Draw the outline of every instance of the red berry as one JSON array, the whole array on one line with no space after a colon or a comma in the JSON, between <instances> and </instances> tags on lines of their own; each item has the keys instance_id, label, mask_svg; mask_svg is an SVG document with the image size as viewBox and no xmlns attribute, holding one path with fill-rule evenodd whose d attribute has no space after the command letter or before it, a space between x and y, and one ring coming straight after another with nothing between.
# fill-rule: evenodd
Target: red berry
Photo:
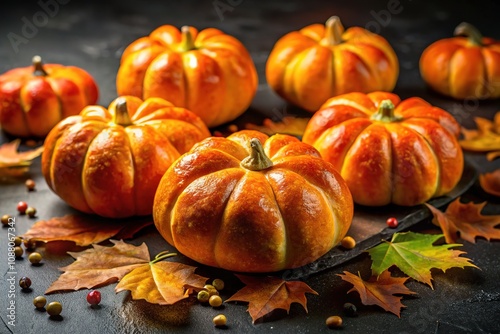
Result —
<instances>
[{"instance_id":1,"label":"red berry","mask_svg":"<svg viewBox=\"0 0 500 334\"><path fill-rule=\"evenodd\" d=\"M17 205L17 209L20 214L25 214L26 211L28 207L28 204L26 202L22 201L20 201Z\"/></svg>"},{"instance_id":2,"label":"red berry","mask_svg":"<svg viewBox=\"0 0 500 334\"><path fill-rule=\"evenodd\" d=\"M398 225L398 220L396 218L392 217L390 218L388 218L386 222L389 227L392 228L396 228Z\"/></svg>"},{"instance_id":3,"label":"red berry","mask_svg":"<svg viewBox=\"0 0 500 334\"><path fill-rule=\"evenodd\" d=\"M95 290L91 290L87 295L87 302L93 306L97 305L100 303L101 299L101 294L99 291Z\"/></svg>"}]
</instances>

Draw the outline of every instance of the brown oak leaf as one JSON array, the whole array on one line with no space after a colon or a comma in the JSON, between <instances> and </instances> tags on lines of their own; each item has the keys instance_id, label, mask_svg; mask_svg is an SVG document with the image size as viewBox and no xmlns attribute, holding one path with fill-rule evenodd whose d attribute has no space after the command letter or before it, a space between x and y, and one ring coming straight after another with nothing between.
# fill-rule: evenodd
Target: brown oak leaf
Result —
<instances>
[{"instance_id":1,"label":"brown oak leaf","mask_svg":"<svg viewBox=\"0 0 500 334\"><path fill-rule=\"evenodd\" d=\"M150 258L148 249L145 243L138 246L131 245L122 241L110 240L115 245L111 247L96 245L92 248L79 252L68 252L76 261L69 265L58 269L64 272L46 291L46 294L67 290L78 290L84 288L88 289L112 283L117 281L135 268L149 264Z\"/></svg>"},{"instance_id":2,"label":"brown oak leaf","mask_svg":"<svg viewBox=\"0 0 500 334\"><path fill-rule=\"evenodd\" d=\"M171 305L179 301L188 297L194 290L198 291L202 289L208 279L194 273L196 268L188 265L174 262L153 262L136 268L122 278L115 288L116 293L126 290L130 290L133 299L144 299L150 303L164 305Z\"/></svg>"},{"instance_id":3,"label":"brown oak leaf","mask_svg":"<svg viewBox=\"0 0 500 334\"><path fill-rule=\"evenodd\" d=\"M236 301L241 301L249 303L248 311L254 323L258 319L268 314L276 309L283 309L289 312L291 304L295 302L301 304L307 313L307 301L305 293L309 293L317 295L318 293L310 288L306 283L299 281L286 281L276 277L254 277L238 275L236 276L246 285L225 302Z\"/></svg>"},{"instance_id":4,"label":"brown oak leaf","mask_svg":"<svg viewBox=\"0 0 500 334\"><path fill-rule=\"evenodd\" d=\"M268 135L272 135L278 133L283 134L287 134L295 136L301 137L305 131L309 118L299 118L291 116L286 116L279 122L275 122L269 118L265 118L262 125L257 125L250 123L246 124L244 128L252 130L257 130L265 133Z\"/></svg>"},{"instance_id":5,"label":"brown oak leaf","mask_svg":"<svg viewBox=\"0 0 500 334\"><path fill-rule=\"evenodd\" d=\"M479 180L481 188L487 193L495 196L499 196L500 198L500 169L497 169L491 173L487 173L479 175Z\"/></svg>"},{"instance_id":6,"label":"brown oak leaf","mask_svg":"<svg viewBox=\"0 0 500 334\"><path fill-rule=\"evenodd\" d=\"M102 218L94 216L88 216L77 214L72 214L61 217L56 217L46 220L42 220L35 223L23 236L23 238L36 241L48 242L55 241L71 241L80 246L87 246L95 243L99 243L113 237L119 239L126 239L130 238L141 229L153 224L150 219L140 219L135 218L124 221L119 221Z\"/></svg>"},{"instance_id":7,"label":"brown oak leaf","mask_svg":"<svg viewBox=\"0 0 500 334\"><path fill-rule=\"evenodd\" d=\"M355 291L359 293L361 301L364 305L377 305L381 307L385 310L394 314L399 317L400 317L401 308L407 307L401 303L402 296L395 296L395 294L416 294L407 288L404 284L409 277L401 277L403 278L392 277L390 272L387 270L377 277L373 275L368 281L364 281L358 274L358 276L346 271L342 274L338 274L343 280L353 284L353 288L348 291L348 293Z\"/></svg>"},{"instance_id":8,"label":"brown oak leaf","mask_svg":"<svg viewBox=\"0 0 500 334\"><path fill-rule=\"evenodd\" d=\"M494 117L493 121L480 117L475 117L474 119L477 126L477 130L473 130L462 128L462 133L464 137L460 142L461 147L466 150L478 152L490 152L487 156L488 160L492 160L499 156L500 156L500 112L497 112Z\"/></svg>"},{"instance_id":9,"label":"brown oak leaf","mask_svg":"<svg viewBox=\"0 0 500 334\"><path fill-rule=\"evenodd\" d=\"M0 177L19 176L26 172L27 172L32 160L37 157L41 154L43 150L43 146L32 150L28 150L23 152L18 152L18 149L20 142L19 138L9 143L6 143L0 146Z\"/></svg>"},{"instance_id":10,"label":"brown oak leaf","mask_svg":"<svg viewBox=\"0 0 500 334\"><path fill-rule=\"evenodd\" d=\"M455 243L458 238L457 231L462 239L475 244L475 237L483 237L487 240L494 239L500 239L500 230L494 227L500 224L500 215L491 215L485 216L480 213L486 204L486 202L475 204L471 202L464 204L460 202L460 198L458 198L450 204L444 213L431 205L426 204L433 214L433 223L441 228L445 237L446 243Z\"/></svg>"}]
</instances>

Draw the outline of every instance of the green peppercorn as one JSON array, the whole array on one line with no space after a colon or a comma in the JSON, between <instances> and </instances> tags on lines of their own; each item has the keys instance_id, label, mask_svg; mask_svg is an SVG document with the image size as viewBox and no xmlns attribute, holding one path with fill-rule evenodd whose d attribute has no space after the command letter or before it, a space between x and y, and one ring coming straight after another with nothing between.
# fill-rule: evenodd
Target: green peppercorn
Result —
<instances>
[{"instance_id":1,"label":"green peppercorn","mask_svg":"<svg viewBox=\"0 0 500 334\"><path fill-rule=\"evenodd\" d=\"M197 297L198 301L202 303L207 303L209 300L210 296L209 292L205 290L202 290L198 292Z\"/></svg>"},{"instance_id":2,"label":"green peppercorn","mask_svg":"<svg viewBox=\"0 0 500 334\"><path fill-rule=\"evenodd\" d=\"M28 217L33 218L36 216L36 212L37 212L35 208L33 207L28 207L25 212Z\"/></svg>"},{"instance_id":3,"label":"green peppercorn","mask_svg":"<svg viewBox=\"0 0 500 334\"><path fill-rule=\"evenodd\" d=\"M15 256L18 257L22 257L22 256L24 252L23 248L19 246L16 246L14 249Z\"/></svg>"},{"instance_id":4,"label":"green peppercorn","mask_svg":"<svg viewBox=\"0 0 500 334\"><path fill-rule=\"evenodd\" d=\"M227 319L225 315L221 314L219 314L213 318L213 324L217 327L221 327L226 325L227 323Z\"/></svg>"},{"instance_id":5,"label":"green peppercorn","mask_svg":"<svg viewBox=\"0 0 500 334\"><path fill-rule=\"evenodd\" d=\"M49 303L46 309L48 314L51 316L59 316L62 311L62 307L61 303L57 302L53 302Z\"/></svg>"},{"instance_id":6,"label":"green peppercorn","mask_svg":"<svg viewBox=\"0 0 500 334\"><path fill-rule=\"evenodd\" d=\"M209 298L209 302L210 306L215 307L220 307L222 305L222 301L221 297L217 295L214 295Z\"/></svg>"},{"instance_id":7,"label":"green peppercorn","mask_svg":"<svg viewBox=\"0 0 500 334\"><path fill-rule=\"evenodd\" d=\"M46 304L46 298L43 296L38 296L34 298L33 302L34 306L38 309L42 309Z\"/></svg>"},{"instance_id":8,"label":"green peppercorn","mask_svg":"<svg viewBox=\"0 0 500 334\"><path fill-rule=\"evenodd\" d=\"M24 247L25 245L26 250L31 251L35 250L37 245L35 240L29 239L24 239L23 241Z\"/></svg>"},{"instance_id":9,"label":"green peppercorn","mask_svg":"<svg viewBox=\"0 0 500 334\"><path fill-rule=\"evenodd\" d=\"M31 263L37 265L35 264L39 264L41 262L42 258L41 254L37 252L34 252L30 254L28 258Z\"/></svg>"},{"instance_id":10,"label":"green peppercorn","mask_svg":"<svg viewBox=\"0 0 500 334\"><path fill-rule=\"evenodd\" d=\"M219 293L216 288L212 285L208 284L206 284L203 288L207 291L209 292L210 296L217 295L219 295Z\"/></svg>"},{"instance_id":11,"label":"green peppercorn","mask_svg":"<svg viewBox=\"0 0 500 334\"><path fill-rule=\"evenodd\" d=\"M23 289L29 289L32 283L30 278L26 277L22 277L19 281L19 286Z\"/></svg>"},{"instance_id":12,"label":"green peppercorn","mask_svg":"<svg viewBox=\"0 0 500 334\"><path fill-rule=\"evenodd\" d=\"M348 316L350 317L354 317L357 316L357 309L355 305L351 303L345 303L343 306L344 313Z\"/></svg>"},{"instance_id":13,"label":"green peppercorn","mask_svg":"<svg viewBox=\"0 0 500 334\"><path fill-rule=\"evenodd\" d=\"M223 280L219 279L214 279L212 283L212 285L215 289L219 291L223 290L225 285Z\"/></svg>"},{"instance_id":14,"label":"green peppercorn","mask_svg":"<svg viewBox=\"0 0 500 334\"><path fill-rule=\"evenodd\" d=\"M10 221L12 218L12 216L6 214L1 217L1 223L5 226L7 226L10 222Z\"/></svg>"},{"instance_id":15,"label":"green peppercorn","mask_svg":"<svg viewBox=\"0 0 500 334\"><path fill-rule=\"evenodd\" d=\"M23 240L20 236L16 236L14 240L15 247L16 246L20 246L22 244Z\"/></svg>"}]
</instances>

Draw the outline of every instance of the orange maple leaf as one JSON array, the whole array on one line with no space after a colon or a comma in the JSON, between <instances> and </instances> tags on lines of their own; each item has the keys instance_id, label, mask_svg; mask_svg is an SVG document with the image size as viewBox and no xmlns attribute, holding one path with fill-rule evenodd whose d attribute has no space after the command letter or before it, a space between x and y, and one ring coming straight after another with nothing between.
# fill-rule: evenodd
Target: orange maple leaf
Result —
<instances>
[{"instance_id":1,"label":"orange maple leaf","mask_svg":"<svg viewBox=\"0 0 500 334\"><path fill-rule=\"evenodd\" d=\"M400 317L401 308L407 307L401 303L402 296L395 296L395 294L416 294L407 288L404 284L409 277L396 278L391 276L390 272L386 270L377 277L373 275L368 281L364 281L359 275L357 276L344 270L344 274L338 274L343 280L353 284L353 288L348 291L348 293L355 291L359 293L361 301L364 305L377 305L381 307L385 310L394 314L399 317Z\"/></svg>"},{"instance_id":2,"label":"orange maple leaf","mask_svg":"<svg viewBox=\"0 0 500 334\"><path fill-rule=\"evenodd\" d=\"M464 137L460 142L461 147L466 150L478 152L488 152L487 159L491 161L500 155L500 112L497 112L494 117L493 121L480 117L475 117L474 119L478 130L473 130L462 128L462 133Z\"/></svg>"},{"instance_id":3,"label":"orange maple leaf","mask_svg":"<svg viewBox=\"0 0 500 334\"><path fill-rule=\"evenodd\" d=\"M112 240L115 246L109 247L95 245L91 248L81 252L68 252L76 261L69 265L58 269L65 272L44 292L47 294L65 290L78 290L84 288L92 288L112 283L120 279L135 268L149 263L150 258L147 246L144 243L139 246L130 245L122 241L116 241Z\"/></svg>"},{"instance_id":4,"label":"orange maple leaf","mask_svg":"<svg viewBox=\"0 0 500 334\"><path fill-rule=\"evenodd\" d=\"M276 277L255 277L236 275L246 286L225 301L227 302L234 301L241 301L249 303L248 311L254 323L259 319L276 309L283 309L289 312L291 304L295 302L301 304L307 313L307 301L305 293L309 293L317 295L318 293L310 288L306 283L299 281L286 281Z\"/></svg>"},{"instance_id":5,"label":"orange maple leaf","mask_svg":"<svg viewBox=\"0 0 500 334\"><path fill-rule=\"evenodd\" d=\"M144 299L150 303L162 305L171 305L183 299L187 298L194 290L198 291L202 290L208 278L194 274L196 268L188 265L174 262L155 262L163 257L158 257L149 263L136 268L122 278L116 287L115 292L130 290L133 299Z\"/></svg>"},{"instance_id":6,"label":"orange maple leaf","mask_svg":"<svg viewBox=\"0 0 500 334\"><path fill-rule=\"evenodd\" d=\"M462 239L475 244L475 237L483 237L487 240L494 239L500 239L500 230L494 227L500 224L500 215L491 215L485 216L480 213L486 204L486 202L475 204L471 202L464 204L460 202L460 198L458 198L450 204L444 213L431 205L426 204L433 214L433 223L441 228L445 237L446 243L455 243L458 238L457 231Z\"/></svg>"},{"instance_id":7,"label":"orange maple leaf","mask_svg":"<svg viewBox=\"0 0 500 334\"><path fill-rule=\"evenodd\" d=\"M80 246L87 246L95 243L99 243L112 237L119 239L125 239L130 238L136 233L147 226L154 224L150 219L131 219L124 221L119 221L107 219L95 216L89 216L77 214L71 214L61 217L56 217L46 220L42 220L35 223L23 236L24 239L46 242L57 241L71 241Z\"/></svg>"},{"instance_id":8,"label":"orange maple leaf","mask_svg":"<svg viewBox=\"0 0 500 334\"><path fill-rule=\"evenodd\" d=\"M18 149L20 142L19 138L9 143L6 143L0 146L0 176L17 176L21 175L26 172L27 172L32 160L40 155L43 151L43 147L39 147L39 148L22 152L18 152Z\"/></svg>"},{"instance_id":9,"label":"orange maple leaf","mask_svg":"<svg viewBox=\"0 0 500 334\"><path fill-rule=\"evenodd\" d=\"M479 180L481 188L487 193L496 196L500 196L500 169L497 169L491 173L487 173L479 175Z\"/></svg>"},{"instance_id":10,"label":"orange maple leaf","mask_svg":"<svg viewBox=\"0 0 500 334\"><path fill-rule=\"evenodd\" d=\"M19 138L9 143L6 143L0 146L0 166L14 166L25 163L25 162L33 159L39 156L43 151L43 146L35 149L22 152L18 152L18 149L20 142Z\"/></svg>"},{"instance_id":11,"label":"orange maple leaf","mask_svg":"<svg viewBox=\"0 0 500 334\"><path fill-rule=\"evenodd\" d=\"M65 272L46 290L45 294L69 290L78 290L84 288L93 288L120 281L115 288L115 292L130 290L133 299L144 299L152 304L171 305L187 297L194 291L202 290L208 278L194 274L195 267L175 262L158 262L178 254L166 252L161 252L151 261L146 243L136 246L120 241L111 240L115 245L111 247L96 245L91 249L76 253L67 252L77 260L68 266L59 269Z\"/></svg>"}]
</instances>

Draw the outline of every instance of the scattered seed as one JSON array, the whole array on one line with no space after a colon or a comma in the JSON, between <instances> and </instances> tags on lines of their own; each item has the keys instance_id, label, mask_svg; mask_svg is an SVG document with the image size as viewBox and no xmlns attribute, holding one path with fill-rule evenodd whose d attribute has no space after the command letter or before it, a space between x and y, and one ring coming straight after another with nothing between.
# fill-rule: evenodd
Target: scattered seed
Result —
<instances>
[{"instance_id":1,"label":"scattered seed","mask_svg":"<svg viewBox=\"0 0 500 334\"><path fill-rule=\"evenodd\" d=\"M218 307L222 305L222 301L221 297L217 295L214 295L209 298L209 302L210 306L214 307Z\"/></svg>"},{"instance_id":2,"label":"scattered seed","mask_svg":"<svg viewBox=\"0 0 500 334\"><path fill-rule=\"evenodd\" d=\"M23 244L23 240L20 236L16 236L14 240L15 247L16 246L21 246L22 242Z\"/></svg>"},{"instance_id":3,"label":"scattered seed","mask_svg":"<svg viewBox=\"0 0 500 334\"><path fill-rule=\"evenodd\" d=\"M342 318L338 316L331 316L326 319L326 323L327 327L332 328L340 328L342 325Z\"/></svg>"},{"instance_id":4,"label":"scattered seed","mask_svg":"<svg viewBox=\"0 0 500 334\"><path fill-rule=\"evenodd\" d=\"M198 301L202 303L207 303L209 301L210 297L210 295L208 291L206 290L202 290L198 292L197 297Z\"/></svg>"},{"instance_id":5,"label":"scattered seed","mask_svg":"<svg viewBox=\"0 0 500 334\"><path fill-rule=\"evenodd\" d=\"M18 246L17 245L14 249L15 256L18 257L22 257L22 256L24 253L24 251L22 247Z\"/></svg>"},{"instance_id":6,"label":"scattered seed","mask_svg":"<svg viewBox=\"0 0 500 334\"><path fill-rule=\"evenodd\" d=\"M31 251L35 250L37 244L35 240L29 239L23 239L23 243L26 249L26 250Z\"/></svg>"},{"instance_id":7,"label":"scattered seed","mask_svg":"<svg viewBox=\"0 0 500 334\"><path fill-rule=\"evenodd\" d=\"M396 218L392 217L391 217L387 219L386 223L388 226L388 227L392 228L396 228L398 225L398 220Z\"/></svg>"},{"instance_id":8,"label":"scattered seed","mask_svg":"<svg viewBox=\"0 0 500 334\"><path fill-rule=\"evenodd\" d=\"M94 306L98 305L101 301L101 295L100 291L96 290L91 290L87 295L86 300L87 298L87 302L93 306Z\"/></svg>"},{"instance_id":9,"label":"scattered seed","mask_svg":"<svg viewBox=\"0 0 500 334\"><path fill-rule=\"evenodd\" d=\"M12 216L6 214L1 217L1 223L5 226L7 226L10 222L10 221L12 218Z\"/></svg>"},{"instance_id":10,"label":"scattered seed","mask_svg":"<svg viewBox=\"0 0 500 334\"><path fill-rule=\"evenodd\" d=\"M35 264L39 264L41 262L42 258L41 254L37 252L34 252L30 254L28 258L31 263L37 265Z\"/></svg>"},{"instance_id":11,"label":"scattered seed","mask_svg":"<svg viewBox=\"0 0 500 334\"><path fill-rule=\"evenodd\" d=\"M212 286L218 291L220 291L224 289L225 284L223 280L219 279L214 279L212 283Z\"/></svg>"},{"instance_id":12,"label":"scattered seed","mask_svg":"<svg viewBox=\"0 0 500 334\"><path fill-rule=\"evenodd\" d=\"M354 317L357 316L357 309L355 305L351 303L345 303L343 306L344 313L348 316L350 317Z\"/></svg>"},{"instance_id":13,"label":"scattered seed","mask_svg":"<svg viewBox=\"0 0 500 334\"><path fill-rule=\"evenodd\" d=\"M49 303L46 309L48 314L51 316L59 316L62 311L62 307L61 303L57 302L53 302Z\"/></svg>"},{"instance_id":14,"label":"scattered seed","mask_svg":"<svg viewBox=\"0 0 500 334\"><path fill-rule=\"evenodd\" d=\"M28 207L25 212L30 218L34 218L36 215L37 210L33 207Z\"/></svg>"},{"instance_id":15,"label":"scattered seed","mask_svg":"<svg viewBox=\"0 0 500 334\"><path fill-rule=\"evenodd\" d=\"M356 246L356 242L352 237L348 236L347 236L343 238L341 242L341 246L347 249L352 249Z\"/></svg>"},{"instance_id":16,"label":"scattered seed","mask_svg":"<svg viewBox=\"0 0 500 334\"><path fill-rule=\"evenodd\" d=\"M29 289L32 283L30 278L23 276L19 281L19 286L23 289Z\"/></svg>"},{"instance_id":17,"label":"scattered seed","mask_svg":"<svg viewBox=\"0 0 500 334\"><path fill-rule=\"evenodd\" d=\"M43 309L46 304L46 298L43 296L38 296L34 298L33 302L34 306L38 309Z\"/></svg>"},{"instance_id":18,"label":"scattered seed","mask_svg":"<svg viewBox=\"0 0 500 334\"><path fill-rule=\"evenodd\" d=\"M17 209L20 214L25 214L26 211L28 207L28 204L26 202L22 201L19 201L17 205Z\"/></svg>"},{"instance_id":19,"label":"scattered seed","mask_svg":"<svg viewBox=\"0 0 500 334\"><path fill-rule=\"evenodd\" d=\"M28 191L32 191L34 190L36 185L34 181L31 179L27 179L25 183L25 185Z\"/></svg>"},{"instance_id":20,"label":"scattered seed","mask_svg":"<svg viewBox=\"0 0 500 334\"><path fill-rule=\"evenodd\" d=\"M219 295L219 293L216 288L212 285L208 284L207 283L204 287L205 290L209 292L210 296L217 295Z\"/></svg>"},{"instance_id":21,"label":"scattered seed","mask_svg":"<svg viewBox=\"0 0 500 334\"><path fill-rule=\"evenodd\" d=\"M219 327L226 326L227 322L227 319L225 315L221 314L219 314L213 318L213 324L217 327Z\"/></svg>"}]
</instances>

